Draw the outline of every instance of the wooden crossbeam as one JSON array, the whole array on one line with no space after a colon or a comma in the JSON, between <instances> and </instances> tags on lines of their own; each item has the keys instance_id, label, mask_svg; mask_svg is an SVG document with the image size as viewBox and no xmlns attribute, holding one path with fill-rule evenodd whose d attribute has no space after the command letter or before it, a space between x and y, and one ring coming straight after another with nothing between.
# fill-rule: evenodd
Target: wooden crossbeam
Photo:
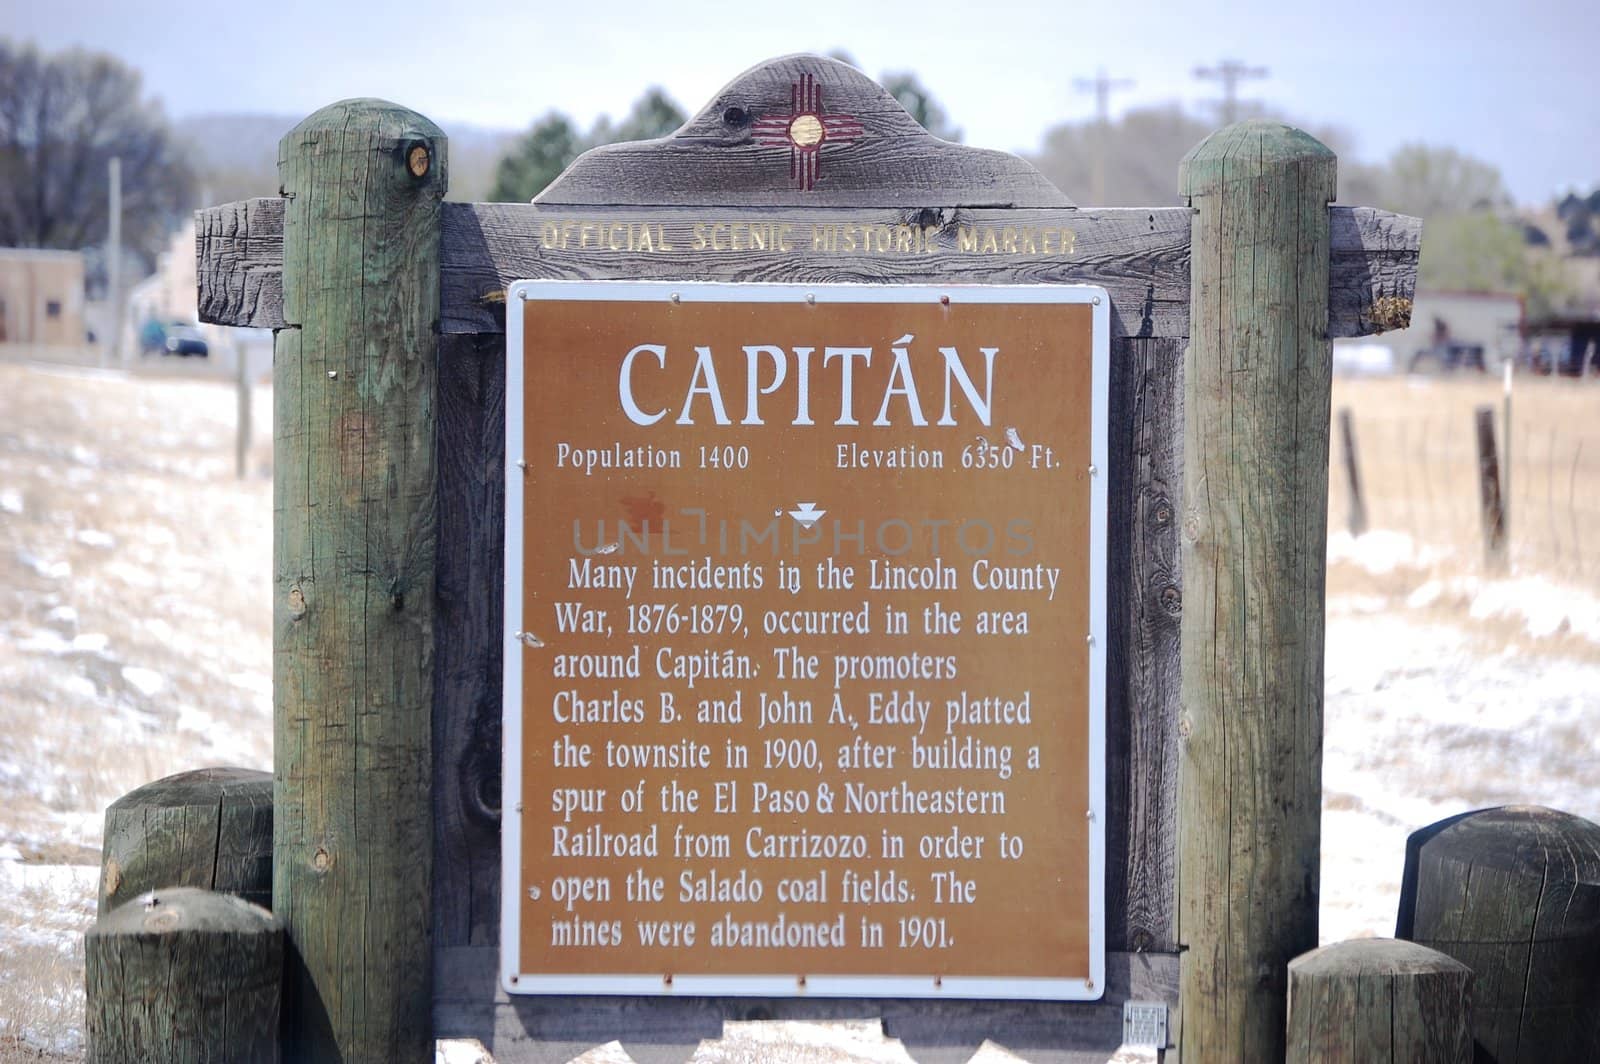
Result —
<instances>
[{"instance_id":1,"label":"wooden crossbeam","mask_svg":"<svg viewBox=\"0 0 1600 1064\"><path fill-rule=\"evenodd\" d=\"M1190 209L919 209L593 208L537 204L445 203L442 220L440 331L447 334L503 332L503 290L515 279L544 277L922 283L958 280L962 283L1098 283L1109 288L1115 307L1114 328L1125 337L1187 337ZM1421 236L1421 220L1372 208L1330 206L1329 336L1366 336L1409 324ZM213 207L196 213L200 320L223 325L281 328L287 325L282 299L283 199L262 197ZM860 242L888 239L889 251L860 251ZM931 231L934 251L913 249ZM1061 252L1062 232L1070 233L1070 252ZM647 228L652 247L639 250Z\"/></svg>"}]
</instances>

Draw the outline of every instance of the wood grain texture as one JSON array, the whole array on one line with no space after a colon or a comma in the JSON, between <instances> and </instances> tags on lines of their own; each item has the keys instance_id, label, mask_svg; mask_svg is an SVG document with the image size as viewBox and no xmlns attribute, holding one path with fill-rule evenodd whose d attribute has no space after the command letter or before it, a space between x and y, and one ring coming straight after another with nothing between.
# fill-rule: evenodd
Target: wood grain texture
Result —
<instances>
[{"instance_id":1,"label":"wood grain texture","mask_svg":"<svg viewBox=\"0 0 1600 1064\"><path fill-rule=\"evenodd\" d=\"M760 210L733 208L699 211L660 208L582 209L535 205L445 203L443 211L442 333L503 332L502 293L513 280L538 277L796 281L982 282L1076 282L1104 284L1112 294L1118 336L1187 336L1189 212L1183 208L1011 212L912 208L897 210ZM1408 323L1420 245L1421 221L1381 210L1328 207L1331 239L1328 334L1334 338L1370 335ZM201 210L197 219L201 319L216 324L282 328L281 260L282 199L254 199ZM938 227L937 247L959 250L960 225L1068 226L1077 234L1074 255L870 255L815 252L809 246L813 224ZM648 253L540 246L544 225L606 218L663 225L673 250ZM797 252L691 250L694 222L791 223L804 237Z\"/></svg>"},{"instance_id":2,"label":"wood grain texture","mask_svg":"<svg viewBox=\"0 0 1600 1064\"><path fill-rule=\"evenodd\" d=\"M582 205L906 206L1071 207L1073 202L1026 161L1004 152L978 149L941 140L926 132L887 90L852 66L820 55L790 55L761 63L737 76L677 132L657 140L606 145L583 154L538 196L539 203ZM795 114L796 94L804 77L811 77L821 96L821 122L826 128L853 119L850 135L824 138L817 152L815 186L806 189L793 177L793 152L787 143L763 144L759 129L770 122L782 126Z\"/></svg>"},{"instance_id":3,"label":"wood grain texture","mask_svg":"<svg viewBox=\"0 0 1600 1064\"><path fill-rule=\"evenodd\" d=\"M1475 972L1473 1030L1479 1059L1500 1062L1572 1062L1600 1060L1600 825L1544 807L1508 806L1461 815L1419 831L1408 842L1398 935L1452 956Z\"/></svg>"},{"instance_id":4,"label":"wood grain texture","mask_svg":"<svg viewBox=\"0 0 1600 1064\"><path fill-rule=\"evenodd\" d=\"M1328 203L1334 195L1335 157L1312 137L1276 122L1247 121L1215 133L1185 157L1179 181L1194 208L1192 337L1184 370L1183 586L1178 850L1182 1012L1178 1045L1186 1060L1277 1060L1284 1055L1286 964L1316 945L1320 846L1324 593L1331 360L1327 337Z\"/></svg>"},{"instance_id":5,"label":"wood grain texture","mask_svg":"<svg viewBox=\"0 0 1600 1064\"><path fill-rule=\"evenodd\" d=\"M88 1060L97 1064L129 1064L158 1061L174 1064L272 1064L279 1059L278 1025L284 949L282 925L272 914L237 897L193 888L176 888L143 895L98 919L85 937Z\"/></svg>"},{"instance_id":6,"label":"wood grain texture","mask_svg":"<svg viewBox=\"0 0 1600 1064\"><path fill-rule=\"evenodd\" d=\"M1107 855L1108 940L1114 949L1174 951L1177 790L1177 720L1179 708L1179 619L1182 607L1177 514L1181 512L1183 343L1175 339L1119 340L1113 344L1110 401L1110 488L1108 502L1108 614L1112 631L1108 648L1107 731L1108 800Z\"/></svg>"},{"instance_id":7,"label":"wood grain texture","mask_svg":"<svg viewBox=\"0 0 1600 1064\"><path fill-rule=\"evenodd\" d=\"M1104 285L1113 298L1113 334L1120 336L1186 335L1188 211L1182 208L1079 210L846 210L632 209L615 217L660 226L670 250L632 252L602 247L594 210L480 203L469 210L446 209L443 261L444 331L503 331L503 308L491 298L517 279L660 279L714 281L904 283L1092 283ZM791 250L730 250L732 224L790 226ZM1071 232L1071 255L1039 251L1046 229L1057 242L1063 229ZM934 253L914 250L916 232L932 229ZM696 225L720 224L731 228L700 234L707 246L696 250ZM877 247L899 247L903 239L908 250L879 253ZM962 252L964 236L980 250ZM862 253L861 242L871 239L874 252ZM1016 252L1002 251L1010 240Z\"/></svg>"},{"instance_id":8,"label":"wood grain texture","mask_svg":"<svg viewBox=\"0 0 1600 1064\"><path fill-rule=\"evenodd\" d=\"M440 543L435 624L434 778L435 868L433 934L439 947L494 946L499 942L502 674L504 554L505 344L499 335L466 335L441 338L438 388L439 440L438 506Z\"/></svg>"},{"instance_id":9,"label":"wood grain texture","mask_svg":"<svg viewBox=\"0 0 1600 1064\"><path fill-rule=\"evenodd\" d=\"M272 864L272 774L242 768L208 768L168 776L133 790L107 808L104 821L101 877L96 911L102 916L130 898L158 888L193 887L234 894L264 908L271 908Z\"/></svg>"},{"instance_id":10,"label":"wood grain texture","mask_svg":"<svg viewBox=\"0 0 1600 1064\"><path fill-rule=\"evenodd\" d=\"M1409 326L1415 293L1422 232L1422 219L1366 207L1328 207L1330 249L1328 319L1328 334L1332 339L1373 335Z\"/></svg>"},{"instance_id":11,"label":"wood grain texture","mask_svg":"<svg viewBox=\"0 0 1600 1064\"><path fill-rule=\"evenodd\" d=\"M289 931L289 960L284 1002L285 1055L292 1059L433 1061L429 1007L432 816L430 799L436 537L435 433L439 204L445 189L445 141L423 117L382 101L354 100L324 108L287 133L280 146L280 177L291 204L285 222L284 318L296 327L278 330L275 357L274 717L275 765L274 905ZM431 157L424 177L412 176L406 157L420 144Z\"/></svg>"},{"instance_id":12,"label":"wood grain texture","mask_svg":"<svg viewBox=\"0 0 1600 1064\"><path fill-rule=\"evenodd\" d=\"M911 1054L922 1064L964 1064L986 1038L995 1040L1037 1064L1077 1064L1084 1050L1098 1050L1102 1061L1121 1043L1121 1003L1128 999L1176 1004L1178 961L1171 953L1108 953L1106 998L1094 1003L777 998L509 997L497 986L497 951L489 947L438 949L435 958L435 1024L440 1037L479 1037L500 1064L565 1061L596 1045L618 1038L639 1064L682 1062L702 1038L719 1038L723 1020L883 1018L887 1036L903 1040Z\"/></svg>"},{"instance_id":13,"label":"wood grain texture","mask_svg":"<svg viewBox=\"0 0 1600 1064\"><path fill-rule=\"evenodd\" d=\"M1390 939L1365 939L1334 944L1297 957L1289 965L1287 1063L1297 1064L1468 1064L1472 1061L1471 1010L1472 971L1453 958L1415 943Z\"/></svg>"},{"instance_id":14,"label":"wood grain texture","mask_svg":"<svg viewBox=\"0 0 1600 1064\"><path fill-rule=\"evenodd\" d=\"M283 231L286 202L280 198L257 198L195 212L199 321L270 328L283 328Z\"/></svg>"}]
</instances>

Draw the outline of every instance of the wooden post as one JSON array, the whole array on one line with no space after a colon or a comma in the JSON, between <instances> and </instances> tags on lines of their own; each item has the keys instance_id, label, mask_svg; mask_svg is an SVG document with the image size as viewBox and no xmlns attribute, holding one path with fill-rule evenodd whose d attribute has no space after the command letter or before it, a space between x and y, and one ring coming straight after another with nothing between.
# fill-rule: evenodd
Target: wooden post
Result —
<instances>
[{"instance_id":1,"label":"wooden post","mask_svg":"<svg viewBox=\"0 0 1600 1064\"><path fill-rule=\"evenodd\" d=\"M1504 364L1502 418L1504 436L1502 466L1502 481L1504 505L1502 515L1502 524L1505 541L1509 544L1511 530L1510 526L1513 507L1512 486L1513 386L1514 358L1507 358Z\"/></svg>"},{"instance_id":2,"label":"wooden post","mask_svg":"<svg viewBox=\"0 0 1600 1064\"><path fill-rule=\"evenodd\" d=\"M274 906L286 926L290 945L284 1003L284 1054L294 1060L432 1061L430 974L432 640L436 558L434 413L439 282L440 203L446 187L446 141L436 126L416 113L382 101L353 99L317 111L284 137L280 145L280 179L286 198L283 286L285 327L275 334Z\"/></svg>"},{"instance_id":3,"label":"wooden post","mask_svg":"<svg viewBox=\"0 0 1600 1064\"><path fill-rule=\"evenodd\" d=\"M233 346L236 356L236 475L239 480L247 479L250 446L252 433L251 386L249 371L248 349L236 342Z\"/></svg>"},{"instance_id":4,"label":"wooden post","mask_svg":"<svg viewBox=\"0 0 1600 1064\"><path fill-rule=\"evenodd\" d=\"M1506 563L1506 546L1503 499L1494 424L1494 411L1491 405L1482 405L1476 408L1475 419L1478 449L1480 494L1480 521L1484 541L1486 566L1492 570L1503 570Z\"/></svg>"},{"instance_id":5,"label":"wooden post","mask_svg":"<svg viewBox=\"0 0 1600 1064\"><path fill-rule=\"evenodd\" d=\"M1331 372L1328 332L1329 203L1335 192L1335 157L1306 133L1277 123L1248 120L1215 133L1190 152L1180 168L1180 184L1193 209L1190 343L1185 364L1183 574L1178 843L1178 927L1181 1013L1178 1043L1184 1060L1253 1061L1283 1059L1287 962L1317 945L1327 489Z\"/></svg>"},{"instance_id":6,"label":"wooden post","mask_svg":"<svg viewBox=\"0 0 1600 1064\"><path fill-rule=\"evenodd\" d=\"M98 912L102 916L128 899L152 890L176 887L196 887L237 895L264 908L271 908L272 844L272 774L240 768L208 768L173 775L136 788L109 806L105 816Z\"/></svg>"},{"instance_id":7,"label":"wooden post","mask_svg":"<svg viewBox=\"0 0 1600 1064\"><path fill-rule=\"evenodd\" d=\"M100 917L85 937L88 1060L97 1064L133 1064L154 1061L194 1064L217 1061L269 1064L278 1060L278 1024L283 962L283 927L272 914L237 897L193 888L177 888L147 893Z\"/></svg>"},{"instance_id":8,"label":"wooden post","mask_svg":"<svg viewBox=\"0 0 1600 1064\"><path fill-rule=\"evenodd\" d=\"M1368 519L1361 484L1352 415L1348 407L1340 408L1338 416L1348 494L1348 526L1351 536L1358 537L1368 529Z\"/></svg>"},{"instance_id":9,"label":"wooden post","mask_svg":"<svg viewBox=\"0 0 1600 1064\"><path fill-rule=\"evenodd\" d=\"M1578 817L1541 807L1507 806L1457 816L1414 833L1408 841L1397 935L1449 954L1475 972L1473 1030L1481 1058L1499 1063L1600 1061L1600 826Z\"/></svg>"},{"instance_id":10,"label":"wooden post","mask_svg":"<svg viewBox=\"0 0 1600 1064\"><path fill-rule=\"evenodd\" d=\"M1289 964L1287 1063L1298 1064L1470 1064L1472 1059L1470 969L1446 955L1410 942L1388 939L1362 939L1334 944L1302 955Z\"/></svg>"}]
</instances>

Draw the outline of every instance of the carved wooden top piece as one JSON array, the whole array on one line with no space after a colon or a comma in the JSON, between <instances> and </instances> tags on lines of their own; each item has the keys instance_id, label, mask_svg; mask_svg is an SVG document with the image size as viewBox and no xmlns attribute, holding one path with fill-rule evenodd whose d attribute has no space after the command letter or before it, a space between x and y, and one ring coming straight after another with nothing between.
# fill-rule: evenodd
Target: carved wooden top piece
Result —
<instances>
[{"instance_id":1,"label":"carved wooden top piece","mask_svg":"<svg viewBox=\"0 0 1600 1064\"><path fill-rule=\"evenodd\" d=\"M764 62L736 77L684 126L664 139L606 145L583 154L534 201L543 205L689 206L778 206L938 208L962 207L1071 208L1074 203L1026 161L1008 153L945 142L924 130L887 90L853 66L818 55L792 55Z\"/></svg>"}]
</instances>

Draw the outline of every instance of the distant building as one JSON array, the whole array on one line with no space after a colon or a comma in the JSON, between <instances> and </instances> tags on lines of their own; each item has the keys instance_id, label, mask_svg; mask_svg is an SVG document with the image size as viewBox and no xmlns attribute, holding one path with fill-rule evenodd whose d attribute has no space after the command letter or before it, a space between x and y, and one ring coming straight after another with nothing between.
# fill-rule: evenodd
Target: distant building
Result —
<instances>
[{"instance_id":1,"label":"distant building","mask_svg":"<svg viewBox=\"0 0 1600 1064\"><path fill-rule=\"evenodd\" d=\"M34 249L0 248L0 344L59 346L83 346L87 341L84 310L84 259L80 252Z\"/></svg>"}]
</instances>

